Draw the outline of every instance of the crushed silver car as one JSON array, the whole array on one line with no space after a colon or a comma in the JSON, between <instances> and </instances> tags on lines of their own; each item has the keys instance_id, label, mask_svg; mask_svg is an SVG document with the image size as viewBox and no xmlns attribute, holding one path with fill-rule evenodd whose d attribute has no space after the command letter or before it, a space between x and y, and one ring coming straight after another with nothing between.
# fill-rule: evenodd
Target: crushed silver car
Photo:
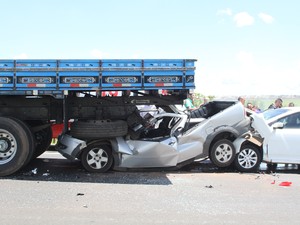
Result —
<instances>
[{"instance_id":1,"label":"crushed silver car","mask_svg":"<svg viewBox=\"0 0 300 225\"><path fill-rule=\"evenodd\" d=\"M156 111L151 108L151 113L146 113L141 110L138 112L143 115L142 119L137 116L135 119L128 119L128 132L126 135L99 140L85 140L69 135L65 135L59 139L58 150L66 157L72 159L80 159L85 169L91 172L104 172L110 169L121 170L133 168L152 168L156 167L165 168L178 168L191 163L198 159L209 158L217 167L226 167L232 164L236 153L232 141L247 131L250 121L245 112L244 106L240 103L235 101L212 101L189 113L187 112L178 110L175 106L170 106Z\"/></svg>"}]
</instances>

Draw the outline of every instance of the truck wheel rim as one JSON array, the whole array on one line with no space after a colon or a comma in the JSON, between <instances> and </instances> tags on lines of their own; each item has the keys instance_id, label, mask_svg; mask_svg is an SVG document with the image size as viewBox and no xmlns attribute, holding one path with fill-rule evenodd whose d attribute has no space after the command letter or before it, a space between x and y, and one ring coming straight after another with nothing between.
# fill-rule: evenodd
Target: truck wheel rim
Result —
<instances>
[{"instance_id":1,"label":"truck wheel rim","mask_svg":"<svg viewBox=\"0 0 300 225\"><path fill-rule=\"evenodd\" d=\"M248 148L241 151L238 156L238 162L241 167L248 169L253 168L256 164L258 160L258 157L255 151L249 148Z\"/></svg>"},{"instance_id":2,"label":"truck wheel rim","mask_svg":"<svg viewBox=\"0 0 300 225\"><path fill-rule=\"evenodd\" d=\"M16 153L17 147L17 143L15 137L9 132L5 130L1 129L0 130L0 166L1 164L5 164L8 162L13 159L13 158Z\"/></svg>"},{"instance_id":3,"label":"truck wheel rim","mask_svg":"<svg viewBox=\"0 0 300 225\"><path fill-rule=\"evenodd\" d=\"M222 144L218 146L215 153L216 159L220 162L224 163L229 161L232 157L233 153L233 150L230 145L226 144Z\"/></svg>"},{"instance_id":4,"label":"truck wheel rim","mask_svg":"<svg viewBox=\"0 0 300 225\"><path fill-rule=\"evenodd\" d=\"M94 169L100 169L106 166L108 162L108 155L106 151L100 148L92 148L87 155L87 162L90 167Z\"/></svg>"}]
</instances>

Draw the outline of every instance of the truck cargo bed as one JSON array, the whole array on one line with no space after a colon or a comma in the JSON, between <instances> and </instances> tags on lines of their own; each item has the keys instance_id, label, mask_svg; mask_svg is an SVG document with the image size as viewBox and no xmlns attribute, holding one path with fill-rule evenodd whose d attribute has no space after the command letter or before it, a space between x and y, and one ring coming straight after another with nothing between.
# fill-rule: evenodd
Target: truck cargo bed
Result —
<instances>
[{"instance_id":1,"label":"truck cargo bed","mask_svg":"<svg viewBox=\"0 0 300 225\"><path fill-rule=\"evenodd\" d=\"M106 59L108 60L0 60L0 95L48 95L61 96L68 93L68 91L113 91L136 90L187 90L195 88L194 78L195 72L194 62L197 60L189 59L170 59L120 60Z\"/></svg>"}]
</instances>

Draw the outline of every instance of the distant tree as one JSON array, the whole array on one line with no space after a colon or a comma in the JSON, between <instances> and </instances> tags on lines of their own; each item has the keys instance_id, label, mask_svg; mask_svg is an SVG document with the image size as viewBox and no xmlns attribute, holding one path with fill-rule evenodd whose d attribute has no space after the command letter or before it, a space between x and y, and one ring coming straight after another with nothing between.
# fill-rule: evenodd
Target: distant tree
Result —
<instances>
[{"instance_id":1,"label":"distant tree","mask_svg":"<svg viewBox=\"0 0 300 225\"><path fill-rule=\"evenodd\" d=\"M204 94L198 93L194 93L194 97L193 102L195 107L198 107L204 103L204 99L208 99L208 101L212 101L215 97L216 96L205 96Z\"/></svg>"},{"instance_id":2,"label":"distant tree","mask_svg":"<svg viewBox=\"0 0 300 225\"><path fill-rule=\"evenodd\" d=\"M208 101L210 101L214 100L215 96L210 95L206 97L210 100Z\"/></svg>"}]
</instances>

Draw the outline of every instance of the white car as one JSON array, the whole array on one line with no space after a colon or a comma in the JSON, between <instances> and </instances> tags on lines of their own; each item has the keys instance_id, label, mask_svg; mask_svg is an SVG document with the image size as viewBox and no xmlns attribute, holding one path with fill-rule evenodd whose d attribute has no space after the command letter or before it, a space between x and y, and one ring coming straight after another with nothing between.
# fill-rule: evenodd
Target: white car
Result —
<instances>
[{"instance_id":1,"label":"white car","mask_svg":"<svg viewBox=\"0 0 300 225\"><path fill-rule=\"evenodd\" d=\"M276 164L280 163L287 164L300 164L300 153L299 149L300 143L300 107L289 107L284 108L268 110L261 114L252 114L251 116L252 120L251 125L255 131L249 132L236 139L233 143L236 149L237 153L234 164L239 171L246 172L251 172L255 171L259 168L261 161L265 162L268 164Z\"/></svg>"}]
</instances>

